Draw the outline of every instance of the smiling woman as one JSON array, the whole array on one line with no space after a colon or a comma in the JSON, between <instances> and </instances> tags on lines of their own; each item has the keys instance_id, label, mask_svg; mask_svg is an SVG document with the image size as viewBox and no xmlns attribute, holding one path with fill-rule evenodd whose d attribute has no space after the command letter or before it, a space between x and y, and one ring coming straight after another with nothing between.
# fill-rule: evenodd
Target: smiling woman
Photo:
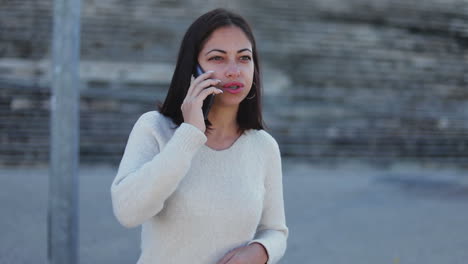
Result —
<instances>
[{"instance_id":1,"label":"smiling woman","mask_svg":"<svg viewBox=\"0 0 468 264\"><path fill-rule=\"evenodd\" d=\"M251 29L245 20L238 15L223 9L216 9L201 16L190 26L183 39L174 73L165 102L158 111L147 112L138 119L131 132L116 176L111 187L113 207L117 219L126 227L142 226L142 251L138 263L172 263L253 264L276 263L285 253L288 230L285 222L280 151L275 139L263 129L261 109L261 81L255 41ZM214 96L213 104L206 119L202 111L203 102L209 96ZM197 67L206 71L194 77Z\"/></svg>"}]
</instances>

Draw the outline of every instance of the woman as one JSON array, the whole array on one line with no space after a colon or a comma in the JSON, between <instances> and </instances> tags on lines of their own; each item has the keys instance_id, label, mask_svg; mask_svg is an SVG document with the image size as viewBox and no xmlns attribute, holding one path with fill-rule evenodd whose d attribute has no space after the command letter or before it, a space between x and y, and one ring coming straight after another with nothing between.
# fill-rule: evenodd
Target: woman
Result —
<instances>
[{"instance_id":1,"label":"woman","mask_svg":"<svg viewBox=\"0 0 468 264\"><path fill-rule=\"evenodd\" d=\"M114 213L121 224L127 227L142 226L142 252L137 263L249 264L276 263L284 254L288 232L285 222L282 187L281 159L277 143L263 128L260 103L261 85L255 41L250 28L242 17L222 9L217 9L203 15L192 24L186 33L182 42L176 67L166 99L159 112L154 111L143 114L135 124L130 134L121 163L111 188ZM202 111L203 100L210 94L216 95L206 121ZM198 64L205 72L196 78L192 76Z\"/></svg>"}]
</instances>

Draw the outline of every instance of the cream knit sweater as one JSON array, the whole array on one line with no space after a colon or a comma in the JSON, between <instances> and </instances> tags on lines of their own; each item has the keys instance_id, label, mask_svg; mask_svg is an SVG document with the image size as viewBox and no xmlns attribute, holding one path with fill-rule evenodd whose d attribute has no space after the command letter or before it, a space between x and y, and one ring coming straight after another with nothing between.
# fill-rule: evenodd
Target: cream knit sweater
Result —
<instances>
[{"instance_id":1,"label":"cream knit sweater","mask_svg":"<svg viewBox=\"0 0 468 264\"><path fill-rule=\"evenodd\" d=\"M119 222L126 227L134 227L142 225L141 238L141 255L137 264L214 264L232 249L255 242L261 243L266 249L269 256L268 264L278 262L285 252L288 230L285 224L280 153L276 141L264 130L248 130L228 149L217 151L205 145L207 138L199 129L185 122L176 128L172 120L153 110L142 115L135 124L131 132L116 176L111 187L113 210Z\"/></svg>"}]
</instances>

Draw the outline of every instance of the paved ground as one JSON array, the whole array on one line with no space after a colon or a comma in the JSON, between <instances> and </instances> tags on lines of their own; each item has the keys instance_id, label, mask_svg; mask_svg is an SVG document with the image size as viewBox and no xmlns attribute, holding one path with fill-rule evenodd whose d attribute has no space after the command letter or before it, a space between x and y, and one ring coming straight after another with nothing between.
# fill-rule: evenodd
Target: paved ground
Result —
<instances>
[{"instance_id":1,"label":"paved ground","mask_svg":"<svg viewBox=\"0 0 468 264\"><path fill-rule=\"evenodd\" d=\"M465 264L468 260L468 171L454 168L431 168L406 164L383 168L372 167L355 162L337 166L311 165L285 160L284 165L285 198L290 235L287 252L281 264L303 263L338 264L344 263L375 264ZM22 168L18 169L0 169L0 263L29 264L47 263L46 222L48 183L48 168ZM100 166L96 167L82 167L80 171L80 263L119 264L135 263L139 252L139 229L125 229L118 224L112 215L109 191L109 187L115 173L115 168Z\"/></svg>"}]
</instances>

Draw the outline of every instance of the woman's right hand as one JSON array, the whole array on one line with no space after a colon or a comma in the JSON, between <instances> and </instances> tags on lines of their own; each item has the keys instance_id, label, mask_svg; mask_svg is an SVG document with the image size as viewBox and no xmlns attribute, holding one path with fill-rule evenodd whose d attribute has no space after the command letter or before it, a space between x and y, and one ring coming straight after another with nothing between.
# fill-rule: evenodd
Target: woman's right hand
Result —
<instances>
[{"instance_id":1,"label":"woman's right hand","mask_svg":"<svg viewBox=\"0 0 468 264\"><path fill-rule=\"evenodd\" d=\"M203 132L205 132L206 128L203 114L202 110L203 102L208 95L213 94L218 94L223 93L223 91L213 86L220 84L220 80L214 79L208 79L213 73L215 71L208 71L193 79L192 77L191 83L186 96L181 106L181 110L183 115L184 122L192 125L198 128Z\"/></svg>"}]
</instances>

